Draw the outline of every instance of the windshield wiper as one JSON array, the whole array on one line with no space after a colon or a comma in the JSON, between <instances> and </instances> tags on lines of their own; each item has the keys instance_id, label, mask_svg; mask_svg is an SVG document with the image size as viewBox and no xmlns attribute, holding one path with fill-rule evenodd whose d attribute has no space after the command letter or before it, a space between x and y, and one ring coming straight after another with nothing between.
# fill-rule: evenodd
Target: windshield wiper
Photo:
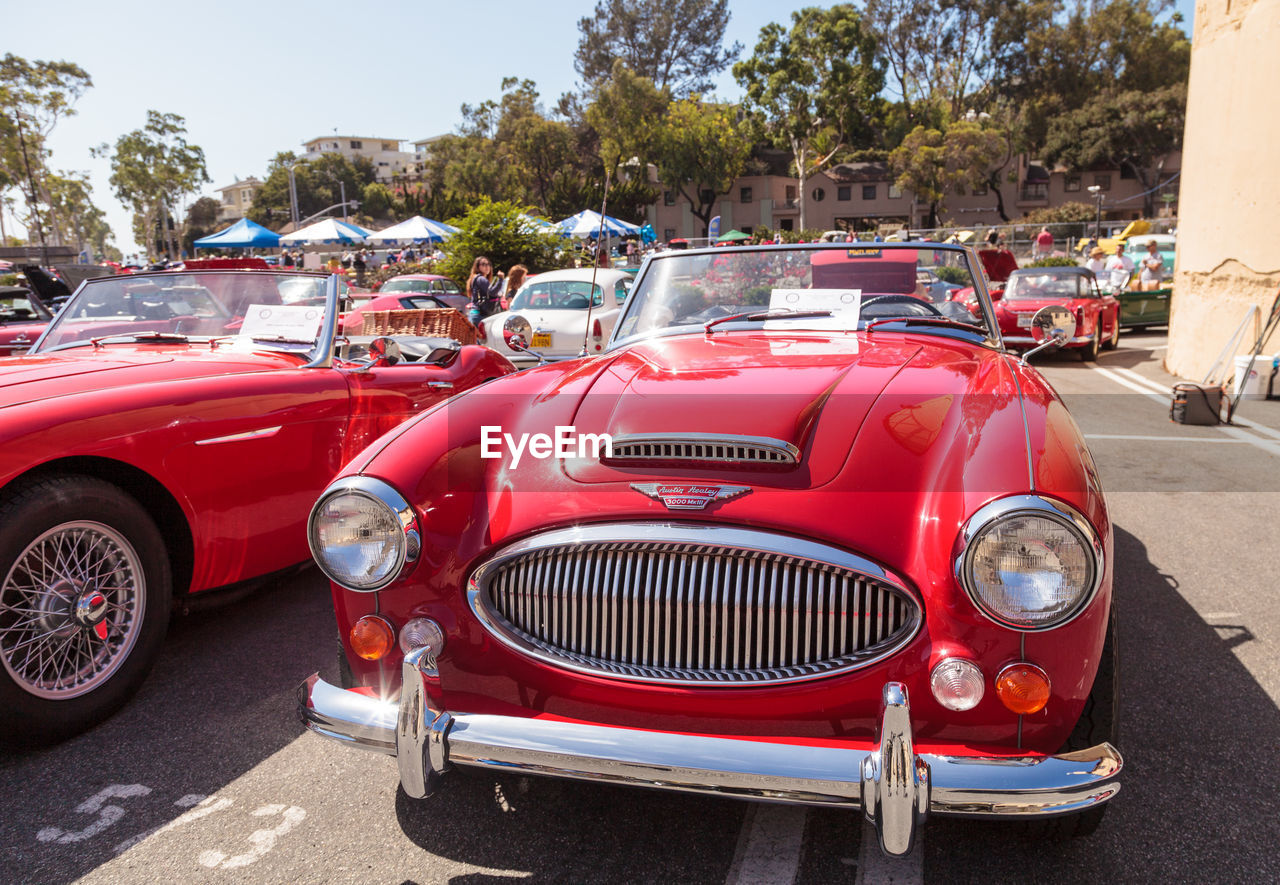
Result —
<instances>
[{"instance_id":1,"label":"windshield wiper","mask_svg":"<svg viewBox=\"0 0 1280 885\"><path fill-rule=\"evenodd\" d=\"M314 345L315 338L307 339L294 338L278 335L262 336L256 335L251 337L251 340L256 343L260 342L265 343L279 343L309 345Z\"/></svg>"},{"instance_id":2,"label":"windshield wiper","mask_svg":"<svg viewBox=\"0 0 1280 885\"><path fill-rule=\"evenodd\" d=\"M869 331L879 326L891 323L900 323L908 325L936 325L959 328L968 331L980 334L986 334L983 328L970 323L946 317L932 317L917 316L913 317L886 317L874 320L868 323L863 327L863 331Z\"/></svg>"},{"instance_id":3,"label":"windshield wiper","mask_svg":"<svg viewBox=\"0 0 1280 885\"><path fill-rule=\"evenodd\" d=\"M800 310L785 308L747 312L720 317L707 321L704 325L704 331L709 332L714 326L733 321L759 321L777 318L805 318L832 317L834 313L830 310Z\"/></svg>"},{"instance_id":4,"label":"windshield wiper","mask_svg":"<svg viewBox=\"0 0 1280 885\"><path fill-rule=\"evenodd\" d=\"M148 341L166 343L189 343L189 337L183 333L151 331L133 333L119 333L91 338L90 343L96 348L100 347L103 342L114 340Z\"/></svg>"}]
</instances>

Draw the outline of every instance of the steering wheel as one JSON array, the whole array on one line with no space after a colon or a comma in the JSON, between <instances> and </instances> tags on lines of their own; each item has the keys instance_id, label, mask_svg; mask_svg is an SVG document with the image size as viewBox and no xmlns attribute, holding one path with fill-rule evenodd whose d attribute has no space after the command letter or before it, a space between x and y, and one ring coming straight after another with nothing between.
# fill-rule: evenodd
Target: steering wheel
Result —
<instances>
[{"instance_id":1,"label":"steering wheel","mask_svg":"<svg viewBox=\"0 0 1280 885\"><path fill-rule=\"evenodd\" d=\"M876 296L862 302L860 308L860 313L864 312L867 307L880 304L887 305L904 305L918 310L909 311L902 315L909 316L913 315L942 317L944 315L934 305L912 295L900 293L891 293ZM891 317L897 315L893 312L886 312L872 311L872 317Z\"/></svg>"}]
</instances>

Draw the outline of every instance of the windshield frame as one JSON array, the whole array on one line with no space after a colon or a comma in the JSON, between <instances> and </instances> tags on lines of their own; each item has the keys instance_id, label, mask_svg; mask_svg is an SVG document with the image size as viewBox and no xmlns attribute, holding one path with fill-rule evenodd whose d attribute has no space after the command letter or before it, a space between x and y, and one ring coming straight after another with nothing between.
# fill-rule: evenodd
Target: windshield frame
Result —
<instances>
[{"instance_id":1,"label":"windshield frame","mask_svg":"<svg viewBox=\"0 0 1280 885\"><path fill-rule=\"evenodd\" d=\"M872 248L889 250L916 251L923 249L949 252L961 256L968 269L981 315L982 325L974 325L971 332L982 337L982 344L1001 350L1005 349L994 307L988 290L987 279L974 249L967 245L915 240L901 242L861 242L783 244L740 247L710 247L674 250L648 254L642 263L605 348L605 353L642 341L680 335L705 333L704 324L665 327L624 336L622 330L629 315L636 307L636 293L643 291L647 276L656 272L657 262L668 260L704 256L722 256L726 253L799 251L808 252ZM718 327L719 331L760 331L765 320L748 320L742 319ZM853 331L846 332L797 326L793 332L807 334L852 335ZM910 332L929 331L925 325L911 325ZM862 331L867 321L859 320L856 331ZM774 327L771 332L781 331L789 335L792 330L779 330ZM934 329L948 328L940 325Z\"/></svg>"},{"instance_id":2,"label":"windshield frame","mask_svg":"<svg viewBox=\"0 0 1280 885\"><path fill-rule=\"evenodd\" d=\"M82 343L90 345L92 338L86 338L60 343L44 351L45 342L64 322L69 321L78 301L94 288L116 283L161 279L171 279L196 275L203 277L228 275L238 277L257 276L310 278L323 281L324 305L324 319L312 347L305 351L280 348L281 352L293 353L306 359L304 368L328 367L332 362L339 307L338 275L313 272L276 269L197 269L191 270L177 269L132 274L88 278L81 283L54 316L28 351L27 356L56 352L71 348L62 346ZM192 336L191 342L200 344L217 340L222 336L202 336ZM121 333L119 343L131 344L136 343L127 333ZM275 350L270 342L263 341L254 343L265 350Z\"/></svg>"}]
</instances>

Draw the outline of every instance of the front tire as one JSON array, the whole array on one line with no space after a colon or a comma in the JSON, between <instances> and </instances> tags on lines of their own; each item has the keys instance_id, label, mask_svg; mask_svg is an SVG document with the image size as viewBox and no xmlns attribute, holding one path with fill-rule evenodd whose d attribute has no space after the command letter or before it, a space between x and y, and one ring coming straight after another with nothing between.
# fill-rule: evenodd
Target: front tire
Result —
<instances>
[{"instance_id":1,"label":"front tire","mask_svg":"<svg viewBox=\"0 0 1280 885\"><path fill-rule=\"evenodd\" d=\"M0 743L20 747L36 747L63 740L98 723L121 707L138 689L158 657L168 625L172 593L168 554L155 522L135 499L110 483L86 476L61 476L28 483L0 499L0 707L6 714L0 721Z\"/></svg>"},{"instance_id":2,"label":"front tire","mask_svg":"<svg viewBox=\"0 0 1280 885\"><path fill-rule=\"evenodd\" d=\"M1114 600L1099 665L1093 686L1080 716L1071 734L1058 752L1065 753L1090 748L1104 742L1118 745L1120 728L1119 689L1119 658L1115 633ZM1060 840L1086 836L1096 831L1104 818L1110 802L1106 802L1079 813L1039 819L1027 822L1027 834L1036 838Z\"/></svg>"},{"instance_id":3,"label":"front tire","mask_svg":"<svg viewBox=\"0 0 1280 885\"><path fill-rule=\"evenodd\" d=\"M1112 331L1106 342L1103 346L1105 350L1115 350L1118 346L1120 335L1120 328L1118 312L1113 321Z\"/></svg>"}]
</instances>

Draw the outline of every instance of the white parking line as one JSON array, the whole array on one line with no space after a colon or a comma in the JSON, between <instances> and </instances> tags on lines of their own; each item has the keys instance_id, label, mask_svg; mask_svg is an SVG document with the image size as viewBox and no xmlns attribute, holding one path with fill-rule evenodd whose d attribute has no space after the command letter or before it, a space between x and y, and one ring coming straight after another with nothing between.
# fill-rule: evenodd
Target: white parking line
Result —
<instances>
[{"instance_id":1,"label":"white parking line","mask_svg":"<svg viewBox=\"0 0 1280 885\"><path fill-rule=\"evenodd\" d=\"M1139 384L1117 373L1125 370L1108 370L1094 365L1093 370L1117 384L1146 396L1161 403L1167 402L1170 394L1166 392L1159 394L1155 393L1148 387ZM1142 381L1147 381L1139 376Z\"/></svg>"},{"instance_id":2,"label":"white parking line","mask_svg":"<svg viewBox=\"0 0 1280 885\"><path fill-rule=\"evenodd\" d=\"M733 862L726 880L726 885L788 885L795 882L799 871L807 811L801 806L772 805L752 803L748 809Z\"/></svg>"}]
</instances>

